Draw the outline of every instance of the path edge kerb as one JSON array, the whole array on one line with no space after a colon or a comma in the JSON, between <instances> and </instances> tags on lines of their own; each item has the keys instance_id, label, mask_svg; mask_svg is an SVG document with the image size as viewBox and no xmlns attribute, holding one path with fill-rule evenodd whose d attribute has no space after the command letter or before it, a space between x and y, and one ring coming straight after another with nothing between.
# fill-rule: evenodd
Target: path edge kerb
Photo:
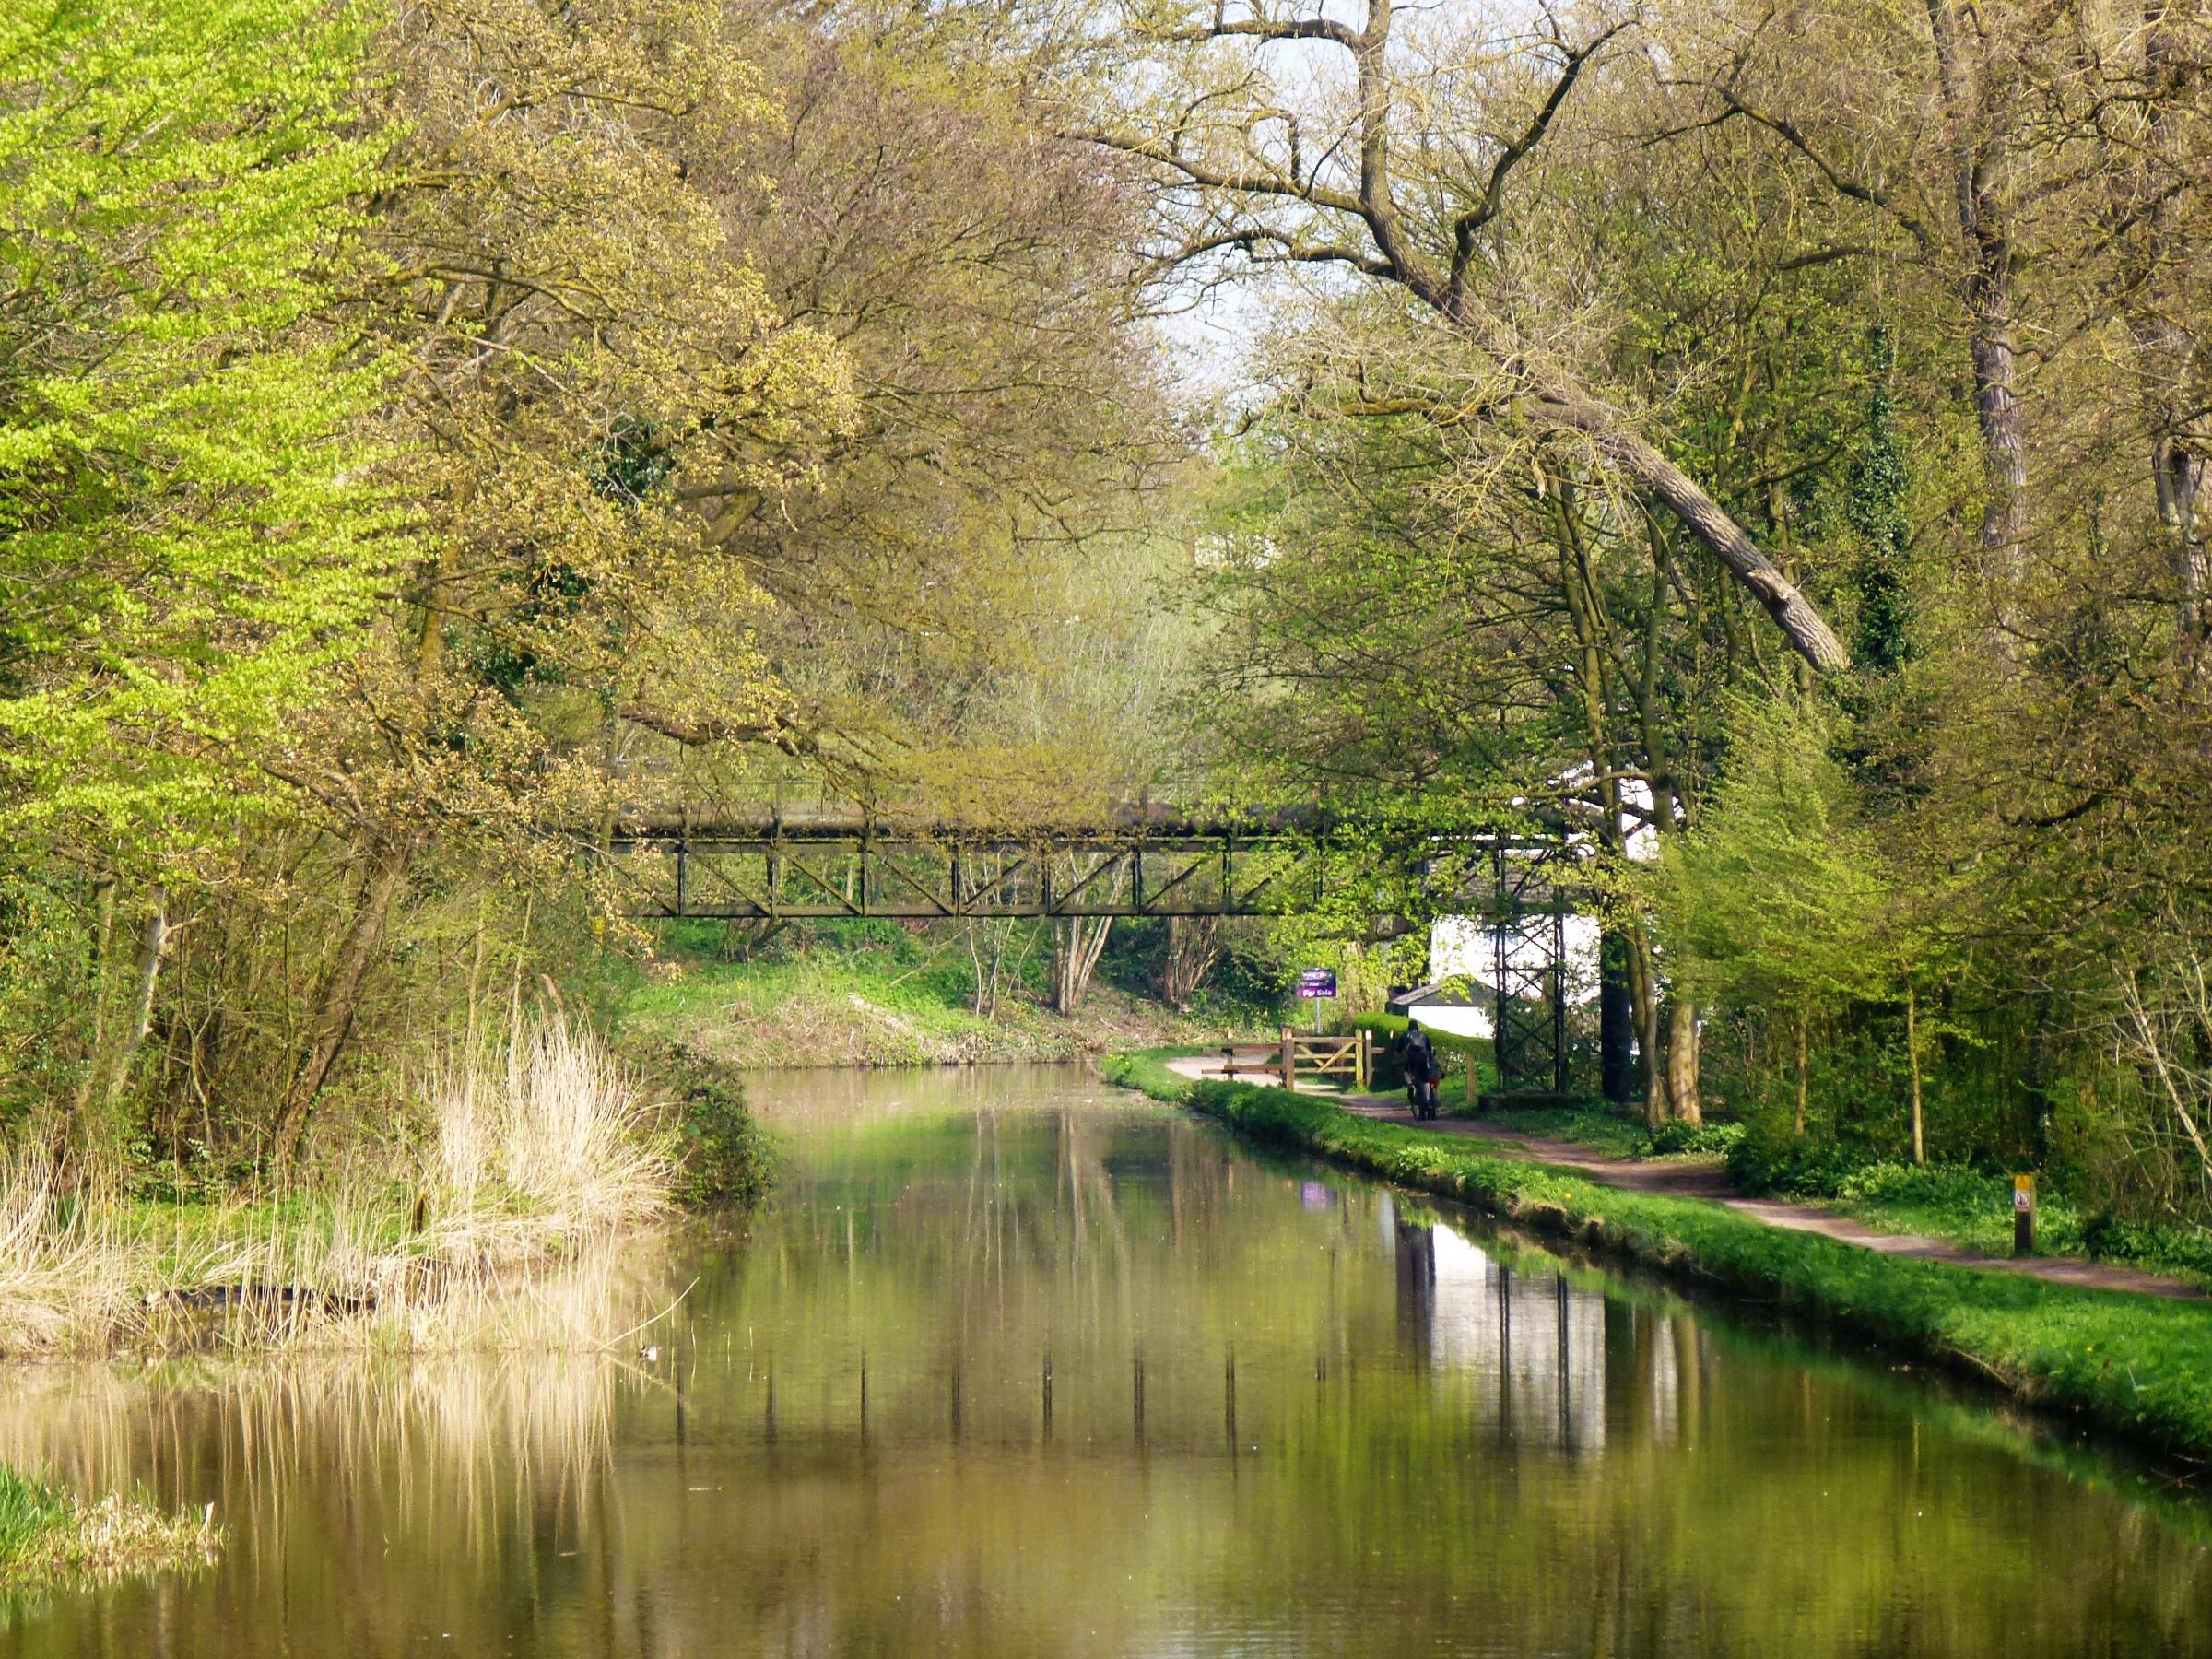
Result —
<instances>
[{"instance_id":1,"label":"path edge kerb","mask_svg":"<svg viewBox=\"0 0 2212 1659\"><path fill-rule=\"evenodd\" d=\"M1401 1186L1456 1200L1513 1225L1661 1273L1694 1288L1755 1300L1869 1340L1902 1358L1944 1367L2041 1412L2062 1412L2123 1441L2199 1464L2212 1461L2212 1304L2076 1286L1909 1256L1886 1255L1815 1233L1783 1230L1711 1203L1606 1188L1576 1171L1482 1152L1477 1143L1344 1112L1328 1100L1261 1085L1187 1078L1148 1054L1105 1055L1099 1065L1107 1081L1202 1113L1254 1140L1288 1147ZM1365 1125L1380 1147L1337 1137L1353 1125ZM2143 1338L2143 1352L2130 1353L2129 1335ZM2034 1333L2010 1328L2032 1315Z\"/></svg>"}]
</instances>

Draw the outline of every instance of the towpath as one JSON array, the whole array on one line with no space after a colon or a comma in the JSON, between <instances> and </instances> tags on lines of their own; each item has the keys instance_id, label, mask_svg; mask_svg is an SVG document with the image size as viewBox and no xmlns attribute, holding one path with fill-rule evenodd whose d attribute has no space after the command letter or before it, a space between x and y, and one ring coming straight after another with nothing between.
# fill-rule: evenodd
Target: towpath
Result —
<instances>
[{"instance_id":1,"label":"towpath","mask_svg":"<svg viewBox=\"0 0 2212 1659\"><path fill-rule=\"evenodd\" d=\"M2177 1300L2203 1300L2205 1292L2187 1281L2112 1264L2072 1257L2039 1256L2024 1259L1993 1256L1931 1237L1878 1230L1839 1212L1798 1202L1745 1196L1730 1187L1717 1160L1709 1159L1634 1159L1613 1157L1570 1141L1524 1133L1492 1120L1453 1118L1417 1124L1399 1098L1376 1094L1330 1095L1337 1105L1359 1115L1486 1142L1486 1150L1566 1169L1609 1187L1715 1203L1775 1227L1813 1233L1886 1254L1912 1257L1973 1268L2017 1273L2079 1288L2129 1292ZM1218 1062L1206 1055L1169 1059L1169 1067L1185 1077L1218 1076Z\"/></svg>"}]
</instances>

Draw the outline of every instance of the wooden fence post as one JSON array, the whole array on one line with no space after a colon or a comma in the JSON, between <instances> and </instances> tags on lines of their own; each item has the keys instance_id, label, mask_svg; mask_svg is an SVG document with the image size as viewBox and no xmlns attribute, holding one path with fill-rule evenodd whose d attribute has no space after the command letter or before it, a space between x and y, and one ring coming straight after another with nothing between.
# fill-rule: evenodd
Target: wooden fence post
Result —
<instances>
[{"instance_id":1,"label":"wooden fence post","mask_svg":"<svg viewBox=\"0 0 2212 1659\"><path fill-rule=\"evenodd\" d=\"M1282 1031L1281 1065L1283 1077L1282 1087L1288 1091L1294 1091L1296 1079L1296 1046L1294 1030L1286 1026Z\"/></svg>"}]
</instances>

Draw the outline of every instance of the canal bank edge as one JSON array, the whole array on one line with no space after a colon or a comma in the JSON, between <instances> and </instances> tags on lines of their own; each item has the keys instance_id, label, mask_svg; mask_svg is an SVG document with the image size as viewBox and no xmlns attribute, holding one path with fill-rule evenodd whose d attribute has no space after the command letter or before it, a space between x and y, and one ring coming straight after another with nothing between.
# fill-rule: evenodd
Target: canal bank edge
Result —
<instances>
[{"instance_id":1,"label":"canal bank edge","mask_svg":"<svg viewBox=\"0 0 2212 1659\"><path fill-rule=\"evenodd\" d=\"M1699 1200L1656 1196L1606 1187L1551 1166L1483 1154L1461 1139L1355 1115L1317 1098L1253 1084L1185 1078L1167 1068L1159 1051L1109 1055L1100 1066L1108 1081L1206 1113L1254 1138L1296 1147L1409 1187L1461 1200L1531 1230L1624 1256L1693 1283L1762 1299L1865 1335L1909 1355L1959 1368L1997 1384L2027 1404L2075 1412L2106 1431L2190 1457L2212 1456L2212 1308L1877 1253L1813 1234L1787 1231Z\"/></svg>"}]
</instances>

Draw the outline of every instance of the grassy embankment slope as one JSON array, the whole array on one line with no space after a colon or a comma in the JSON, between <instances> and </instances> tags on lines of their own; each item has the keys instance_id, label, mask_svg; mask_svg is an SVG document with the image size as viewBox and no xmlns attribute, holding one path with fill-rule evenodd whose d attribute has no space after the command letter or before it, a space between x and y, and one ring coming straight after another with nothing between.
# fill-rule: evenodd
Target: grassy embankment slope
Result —
<instances>
[{"instance_id":1,"label":"grassy embankment slope","mask_svg":"<svg viewBox=\"0 0 2212 1659\"><path fill-rule=\"evenodd\" d=\"M974 1011L975 966L959 932L912 933L890 922L856 922L797 927L747 958L723 959L716 924L678 924L665 933L656 961L617 992L619 1026L629 1044L671 1044L717 1065L748 1068L814 1065L887 1065L1067 1060L1112 1049L1170 1044L1194 1046L1267 1032L1279 1018L1274 1006L1250 995L1215 994L1186 1016L1147 995L1140 953L1118 948L1102 960L1081 1010L1068 1018L1045 1006L1047 949L1040 938L1020 939L1001 965L997 1007L990 1017Z\"/></svg>"},{"instance_id":2,"label":"grassy embankment slope","mask_svg":"<svg viewBox=\"0 0 2212 1659\"><path fill-rule=\"evenodd\" d=\"M1303 1149L1412 1187L1463 1200L1524 1226L1627 1256L1688 1279L1774 1300L1904 1350L1976 1371L2030 1403L2072 1410L2110 1430L2191 1455L2212 1454L2212 1312L2204 1305L2077 1289L2019 1276L1878 1254L1817 1236L1781 1230L1711 1204L1614 1190L1542 1165L1488 1155L1464 1139L1358 1117L1318 1099L1259 1086L1185 1079L1147 1053L1113 1056L1105 1068L1112 1081L1203 1111L1255 1137Z\"/></svg>"}]
</instances>

